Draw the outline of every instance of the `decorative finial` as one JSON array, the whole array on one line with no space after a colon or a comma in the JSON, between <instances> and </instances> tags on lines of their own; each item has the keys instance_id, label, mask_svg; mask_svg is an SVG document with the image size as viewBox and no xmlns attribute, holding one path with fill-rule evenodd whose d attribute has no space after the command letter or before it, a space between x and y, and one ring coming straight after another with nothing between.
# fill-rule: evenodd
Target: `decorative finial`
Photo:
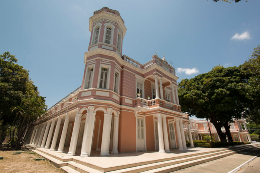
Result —
<instances>
[{"instance_id":1,"label":"decorative finial","mask_svg":"<svg viewBox=\"0 0 260 173\"><path fill-rule=\"evenodd\" d=\"M155 52L155 55L157 55L157 52Z\"/></svg>"},{"instance_id":2,"label":"decorative finial","mask_svg":"<svg viewBox=\"0 0 260 173\"><path fill-rule=\"evenodd\" d=\"M163 56L162 60L165 61L166 60L164 56L164 53Z\"/></svg>"}]
</instances>

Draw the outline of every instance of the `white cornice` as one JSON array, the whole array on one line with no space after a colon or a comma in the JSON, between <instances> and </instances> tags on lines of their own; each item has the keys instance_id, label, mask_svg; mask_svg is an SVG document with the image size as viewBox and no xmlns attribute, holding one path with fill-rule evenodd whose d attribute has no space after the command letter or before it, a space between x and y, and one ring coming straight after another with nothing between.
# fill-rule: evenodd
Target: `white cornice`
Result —
<instances>
[{"instance_id":1,"label":"white cornice","mask_svg":"<svg viewBox=\"0 0 260 173\"><path fill-rule=\"evenodd\" d=\"M167 71L163 68L160 66L156 64L154 64L148 68L142 69L122 59L116 52L103 49L99 48L88 51L88 52L85 53L84 63L86 63L88 57L94 56L94 55L98 54L102 54L108 56L114 57L118 60L121 65L127 66L127 67L132 69L142 74L144 74L152 70L156 69L162 72L162 74L167 75L168 77L177 81L178 79L178 77L171 73Z\"/></svg>"}]
</instances>

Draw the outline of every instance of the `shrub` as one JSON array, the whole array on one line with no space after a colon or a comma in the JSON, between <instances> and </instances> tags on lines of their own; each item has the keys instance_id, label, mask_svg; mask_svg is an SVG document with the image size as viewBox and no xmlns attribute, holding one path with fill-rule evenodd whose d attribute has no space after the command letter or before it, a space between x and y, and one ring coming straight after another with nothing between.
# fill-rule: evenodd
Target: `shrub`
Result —
<instances>
[{"instance_id":1,"label":"shrub","mask_svg":"<svg viewBox=\"0 0 260 173\"><path fill-rule=\"evenodd\" d=\"M190 147L190 142L188 141L186 141L186 146L189 147Z\"/></svg>"},{"instance_id":2,"label":"shrub","mask_svg":"<svg viewBox=\"0 0 260 173\"><path fill-rule=\"evenodd\" d=\"M251 140L254 141L259 141L259 135L257 134L250 134Z\"/></svg>"}]
</instances>

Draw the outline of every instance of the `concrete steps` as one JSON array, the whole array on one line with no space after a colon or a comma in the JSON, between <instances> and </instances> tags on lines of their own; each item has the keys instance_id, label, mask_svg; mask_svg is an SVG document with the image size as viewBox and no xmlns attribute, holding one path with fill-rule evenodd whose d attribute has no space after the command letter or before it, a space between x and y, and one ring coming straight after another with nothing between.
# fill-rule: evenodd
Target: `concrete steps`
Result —
<instances>
[{"instance_id":1,"label":"concrete steps","mask_svg":"<svg viewBox=\"0 0 260 173\"><path fill-rule=\"evenodd\" d=\"M192 166L203 163L215 160L220 158L229 156L234 154L237 152L256 147L253 145L244 145L242 146L237 146L228 148L220 149L214 151L200 152L201 153L196 152L192 152L188 154L160 159L156 159L151 161L138 162L134 164L128 164L111 167L105 167L103 168L83 161L85 160L76 157L72 158L61 158L59 155L55 156L46 150L37 149L32 151L37 153L43 157L51 161L55 166L60 168L67 172L76 173L80 172L81 173L96 173L107 172L112 173L131 172L169 172L174 171Z\"/></svg>"},{"instance_id":2,"label":"concrete steps","mask_svg":"<svg viewBox=\"0 0 260 173\"><path fill-rule=\"evenodd\" d=\"M60 168L66 172L71 173L79 173L81 172L77 171L74 169L68 166L64 166Z\"/></svg>"},{"instance_id":3,"label":"concrete steps","mask_svg":"<svg viewBox=\"0 0 260 173\"><path fill-rule=\"evenodd\" d=\"M214 156L227 156L231 155L235 153L236 152L228 150L224 150L222 151L205 154L199 154L195 156L188 156L183 158L170 160L166 161L153 163L139 166L130 168L122 169L114 171L109 172L112 173L129 172L133 172L135 173L147 171L159 168L163 168L169 166L175 165L176 164L187 163L194 160L199 160L205 158L210 158Z\"/></svg>"},{"instance_id":4,"label":"concrete steps","mask_svg":"<svg viewBox=\"0 0 260 173\"><path fill-rule=\"evenodd\" d=\"M64 162L58 159L57 159L54 157L44 153L45 152L42 152L38 150L31 150L34 152L49 160L54 166L59 167L66 166L69 164L66 162Z\"/></svg>"}]
</instances>

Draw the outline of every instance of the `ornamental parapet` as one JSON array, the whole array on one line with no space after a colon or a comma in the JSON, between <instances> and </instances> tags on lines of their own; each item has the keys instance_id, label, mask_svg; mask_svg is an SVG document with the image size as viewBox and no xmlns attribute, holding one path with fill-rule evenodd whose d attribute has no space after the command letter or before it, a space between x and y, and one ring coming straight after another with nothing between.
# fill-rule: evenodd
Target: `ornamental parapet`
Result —
<instances>
[{"instance_id":1,"label":"ornamental parapet","mask_svg":"<svg viewBox=\"0 0 260 173\"><path fill-rule=\"evenodd\" d=\"M164 100L159 99L155 99L149 100L141 98L137 98L135 101L135 107L140 107L149 109L157 107L160 107L176 111L181 112L181 106ZM188 115L186 114L181 115L185 118L188 118Z\"/></svg>"}]
</instances>

